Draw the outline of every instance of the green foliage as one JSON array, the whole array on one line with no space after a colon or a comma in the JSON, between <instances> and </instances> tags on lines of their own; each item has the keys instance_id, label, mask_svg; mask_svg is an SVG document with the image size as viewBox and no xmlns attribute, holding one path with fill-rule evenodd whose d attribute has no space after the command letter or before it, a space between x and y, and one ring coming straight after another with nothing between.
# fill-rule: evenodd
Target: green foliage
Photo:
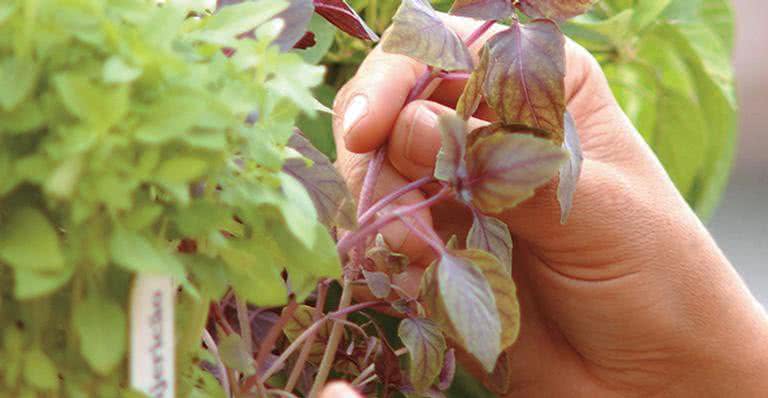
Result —
<instances>
[{"instance_id":1,"label":"green foliage","mask_svg":"<svg viewBox=\"0 0 768 398\"><path fill-rule=\"evenodd\" d=\"M601 2L588 14L577 19L565 26L565 31L597 56L622 107L657 154L677 186L701 218L707 219L715 208L727 181L734 152L736 128L736 107L731 59L733 42L733 14L729 0L652 0L640 2L608 0Z\"/></svg>"},{"instance_id":2,"label":"green foliage","mask_svg":"<svg viewBox=\"0 0 768 398\"><path fill-rule=\"evenodd\" d=\"M308 64L300 53L285 53L270 45L279 31L273 17L289 4L283 1L262 0L234 5L215 14L171 1L161 6L150 0L16 0L0 6L0 291L0 328L3 332L0 395L17 396L40 391L55 396L118 396L125 383L125 365L128 286L134 273L168 274L183 285L184 298L204 305L184 305L182 318L199 328L185 349L194 351L209 299L220 297L228 283L255 305L280 305L287 302L289 290L280 273L287 270L290 292L303 300L321 277L338 277L341 273L334 242L317 215L317 205L299 180L283 171L284 161L302 156L288 146L298 115L315 116L316 103L311 90L323 80L324 68ZM194 242L194 250L175 250L181 240ZM238 40L236 36L255 27L253 40ZM184 369L192 362L180 363L181 374L195 374ZM325 32L324 46L330 46L330 33ZM322 162L322 156L300 162ZM229 58L223 48L235 50ZM303 56L317 61L319 54Z\"/></svg>"}]
</instances>

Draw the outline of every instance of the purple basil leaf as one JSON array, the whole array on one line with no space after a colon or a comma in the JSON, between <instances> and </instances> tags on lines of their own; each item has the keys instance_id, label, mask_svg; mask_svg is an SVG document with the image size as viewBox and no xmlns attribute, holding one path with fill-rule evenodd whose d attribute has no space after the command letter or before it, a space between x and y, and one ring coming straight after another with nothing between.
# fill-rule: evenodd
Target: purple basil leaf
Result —
<instances>
[{"instance_id":1,"label":"purple basil leaf","mask_svg":"<svg viewBox=\"0 0 768 398\"><path fill-rule=\"evenodd\" d=\"M373 272L362 270L369 289L374 296L381 299L389 296L391 292L391 282L389 277L386 273L380 272Z\"/></svg>"},{"instance_id":2,"label":"purple basil leaf","mask_svg":"<svg viewBox=\"0 0 768 398\"><path fill-rule=\"evenodd\" d=\"M456 362L454 349L450 348L445 354L444 364L439 376L438 382L436 386L440 391L444 391L448 389L453 382L455 374L456 366Z\"/></svg>"},{"instance_id":3,"label":"purple basil leaf","mask_svg":"<svg viewBox=\"0 0 768 398\"><path fill-rule=\"evenodd\" d=\"M533 18L548 18L560 21L575 17L588 11L597 0L520 0L518 6L525 14Z\"/></svg>"},{"instance_id":4,"label":"purple basil leaf","mask_svg":"<svg viewBox=\"0 0 768 398\"><path fill-rule=\"evenodd\" d=\"M564 118L564 138L563 147L570 155L568 160L561 167L559 173L559 183L557 192L557 196L561 210L561 224L565 224L569 216L577 183L581 173L582 165L584 159L577 130L573 118L567 111Z\"/></svg>"},{"instance_id":5,"label":"purple basil leaf","mask_svg":"<svg viewBox=\"0 0 768 398\"><path fill-rule=\"evenodd\" d=\"M447 346L445 339L438 325L430 320L422 318L406 318L401 321L398 330L398 335L409 352L409 379L418 394L426 391L435 381L439 375L444 361L444 354Z\"/></svg>"},{"instance_id":6,"label":"purple basil leaf","mask_svg":"<svg viewBox=\"0 0 768 398\"><path fill-rule=\"evenodd\" d=\"M304 159L290 158L284 164L283 170L294 177L304 185L313 201L321 222L328 226L336 226L346 229L353 229L356 225L356 209L354 201L343 179L329 159L314 147L308 140L296 132L289 140L288 146L298 151L314 164L308 165Z\"/></svg>"},{"instance_id":7,"label":"purple basil leaf","mask_svg":"<svg viewBox=\"0 0 768 398\"><path fill-rule=\"evenodd\" d=\"M509 29L497 34L486 43L488 54L490 61L483 89L483 93L487 102L494 110L503 124L522 124L554 134L553 141L559 145L562 141L563 123L563 116L565 109L564 79L565 73L565 38L555 23L548 20L536 20L524 25L516 21L512 23Z\"/></svg>"},{"instance_id":8,"label":"purple basil leaf","mask_svg":"<svg viewBox=\"0 0 768 398\"><path fill-rule=\"evenodd\" d=\"M447 317L462 346L480 362L487 372L491 372L501 351L501 321L493 291L490 284L481 271L463 251L452 251L441 256L437 264L437 282L440 298L447 313Z\"/></svg>"},{"instance_id":9,"label":"purple basil leaf","mask_svg":"<svg viewBox=\"0 0 768 398\"><path fill-rule=\"evenodd\" d=\"M473 249L469 249L462 252L465 258L471 261L475 266L479 268L488 282L493 292L501 324L501 348L506 349L516 341L519 334L520 318L520 310L516 292L516 286L509 272L499 261L494 255L484 251Z\"/></svg>"},{"instance_id":10,"label":"purple basil leaf","mask_svg":"<svg viewBox=\"0 0 768 398\"><path fill-rule=\"evenodd\" d=\"M513 0L456 0L451 8L450 13L454 15L486 20L500 20L505 19L514 13Z\"/></svg>"},{"instance_id":11,"label":"purple basil leaf","mask_svg":"<svg viewBox=\"0 0 768 398\"><path fill-rule=\"evenodd\" d=\"M477 211L474 211L473 223L467 237L466 247L485 251L497 257L497 258L509 275L511 275L512 259L512 250L513 244L511 235L507 225L494 217L486 216Z\"/></svg>"},{"instance_id":12,"label":"purple basil leaf","mask_svg":"<svg viewBox=\"0 0 768 398\"><path fill-rule=\"evenodd\" d=\"M312 47L316 45L315 35L312 31L307 31L301 39L294 44L293 48L298 49L306 49Z\"/></svg>"},{"instance_id":13,"label":"purple basil leaf","mask_svg":"<svg viewBox=\"0 0 768 398\"><path fill-rule=\"evenodd\" d=\"M382 42L382 47L385 52L402 54L439 69L450 71L464 70L468 71L473 69L473 60L468 48L453 30L446 26L440 17L427 0L402 0L400 7L393 18L392 26Z\"/></svg>"},{"instance_id":14,"label":"purple basil leaf","mask_svg":"<svg viewBox=\"0 0 768 398\"><path fill-rule=\"evenodd\" d=\"M366 251L366 257L370 259L374 264L377 271L390 275L397 274L404 272L409 263L409 258L402 254L392 251L386 242L382 234L377 234L374 245Z\"/></svg>"},{"instance_id":15,"label":"purple basil leaf","mask_svg":"<svg viewBox=\"0 0 768 398\"><path fill-rule=\"evenodd\" d=\"M399 359L392 349L386 343L381 345L381 350L374 361L375 367L375 372L379 380L383 385L385 389L393 386L399 387L404 380L402 372L399 365Z\"/></svg>"},{"instance_id":16,"label":"purple basil leaf","mask_svg":"<svg viewBox=\"0 0 768 398\"><path fill-rule=\"evenodd\" d=\"M378 41L379 37L365 22L347 2L343 0L314 0L316 12L341 30L350 35L365 40Z\"/></svg>"},{"instance_id":17,"label":"purple basil leaf","mask_svg":"<svg viewBox=\"0 0 768 398\"><path fill-rule=\"evenodd\" d=\"M467 174L465 158L466 142L466 132L467 126L465 121L454 114L445 114L440 117L438 122L441 135L442 146L437 156L436 164L434 174L435 178L449 183L457 187L460 181L464 180Z\"/></svg>"},{"instance_id":18,"label":"purple basil leaf","mask_svg":"<svg viewBox=\"0 0 768 398\"><path fill-rule=\"evenodd\" d=\"M258 343L265 338L271 329L279 319L278 315L270 311L261 311L251 318L251 326L253 341L254 343Z\"/></svg>"},{"instance_id":19,"label":"purple basil leaf","mask_svg":"<svg viewBox=\"0 0 768 398\"><path fill-rule=\"evenodd\" d=\"M563 149L548 140L525 134L505 134L500 132L489 136L477 139L467 152L468 183L461 195L465 200L469 198L474 206L485 213L495 214L512 207L533 195L536 188L549 181L557 172L562 163L567 159L567 155Z\"/></svg>"},{"instance_id":20,"label":"purple basil leaf","mask_svg":"<svg viewBox=\"0 0 768 398\"><path fill-rule=\"evenodd\" d=\"M279 46L282 51L286 51L292 48L304 37L315 9L311 0L290 0L290 4L288 8L280 13L274 18L281 18L284 22L284 27L274 43Z\"/></svg>"},{"instance_id":21,"label":"purple basil leaf","mask_svg":"<svg viewBox=\"0 0 768 398\"><path fill-rule=\"evenodd\" d=\"M480 61L479 65L473 70L457 103L456 108L457 115L466 121L475 113L481 102L482 98L482 92L488 69L489 60L487 47L484 46L479 55Z\"/></svg>"}]
</instances>

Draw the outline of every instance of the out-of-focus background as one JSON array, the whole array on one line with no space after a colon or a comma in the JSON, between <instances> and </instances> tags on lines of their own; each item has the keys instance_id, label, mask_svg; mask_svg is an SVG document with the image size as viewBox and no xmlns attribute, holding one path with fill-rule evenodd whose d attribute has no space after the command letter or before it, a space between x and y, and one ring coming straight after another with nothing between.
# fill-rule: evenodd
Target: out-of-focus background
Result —
<instances>
[{"instance_id":1,"label":"out-of-focus background","mask_svg":"<svg viewBox=\"0 0 768 398\"><path fill-rule=\"evenodd\" d=\"M768 3L764 0L732 0L735 8L736 18L735 71L740 109L739 141L734 168L728 187L714 216L709 223L709 228L723 250L740 273L760 302L768 308Z\"/></svg>"}]
</instances>

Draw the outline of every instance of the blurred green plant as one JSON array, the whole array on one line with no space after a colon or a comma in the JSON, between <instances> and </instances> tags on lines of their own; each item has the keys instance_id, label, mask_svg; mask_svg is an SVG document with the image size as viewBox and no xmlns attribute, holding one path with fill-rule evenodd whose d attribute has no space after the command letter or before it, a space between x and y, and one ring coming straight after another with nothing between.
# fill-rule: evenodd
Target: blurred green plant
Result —
<instances>
[{"instance_id":1,"label":"blurred green plant","mask_svg":"<svg viewBox=\"0 0 768 398\"><path fill-rule=\"evenodd\" d=\"M0 359L0 396L34 397L39 396L100 397L135 396L126 389L127 297L134 273L169 275L182 283L178 331L180 397L218 385L214 378L202 371L193 358L207 358L199 341L211 300L221 298L228 286L253 305L274 306L287 303L290 292L300 302L313 290L319 277L336 277L342 273L333 239L319 219L311 197L291 170L283 167L286 161L311 162L287 144L295 135L294 122L299 113L314 114L317 104L309 90L322 81L323 68L306 63L298 53L282 53L272 42L283 26L272 18L289 4L283 1L261 0L234 5L214 14L176 2L160 6L150 0L18 0L0 3ZM253 40L238 40L237 35L256 26ZM286 269L292 291L288 292L281 273Z\"/></svg>"}]
</instances>

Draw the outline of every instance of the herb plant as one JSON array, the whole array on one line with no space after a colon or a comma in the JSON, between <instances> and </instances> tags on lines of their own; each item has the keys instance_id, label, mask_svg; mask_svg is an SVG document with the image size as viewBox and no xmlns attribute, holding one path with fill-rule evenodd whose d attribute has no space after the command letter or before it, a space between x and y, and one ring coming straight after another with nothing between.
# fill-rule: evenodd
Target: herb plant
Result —
<instances>
[{"instance_id":1,"label":"herb plant","mask_svg":"<svg viewBox=\"0 0 768 398\"><path fill-rule=\"evenodd\" d=\"M135 0L17 0L0 6L0 296L0 396L142 396L124 385L128 288L135 273L171 275L180 283L176 320L179 397L316 396L330 379L342 378L367 395L444 396L457 374L457 356L486 370L485 386L503 394L509 370L506 349L516 342L521 318L511 273L513 236L494 215L517 205L557 175L562 223L566 223L582 160L577 131L564 103L565 30L614 67L606 70L631 117L646 120L655 135L671 125L663 105L709 110L714 124L701 114L682 129L707 128L713 140L690 160L669 149L675 183L686 184L703 210L710 209L728 169L728 150L717 144L733 121L729 69L692 41L715 35L695 23L705 15L726 44L729 25L716 17L724 0L674 1L602 1L590 12L593 0L455 0L450 13L484 21L465 39L452 32L427 0L404 0L400 3L370 1L365 10L379 32L389 19L378 11L394 12L391 28L380 44L385 51L409 56L428 66L404 104L425 96L436 80L467 79L456 113L439 119L443 142L433 177L420 179L373 202L373 189L386 154L380 148L371 159L360 196L354 199L329 159L309 141L317 135L310 117L325 110L312 92L323 80L323 68L314 66L333 44L335 26L356 40L375 41L380 39L345 0L219 0L214 11L190 2ZM409 267L409 258L390 249L379 231L399 220L433 249L439 257L424 273L417 297L392 282ZM456 200L470 209L474 219L465 242L444 241L429 227L408 216L446 200ZM466 122L483 100L500 116L496 123L469 132ZM424 202L387 210L402 195L429 185L440 187ZM509 24L485 44L476 63L467 48L497 23ZM666 90L659 97L638 96L628 90L650 80ZM693 78L682 83L657 70L684 66ZM368 290L370 300L352 303L355 290ZM669 50L657 58L647 49L657 45ZM678 24L652 22L674 17ZM627 21L632 33L620 33Z\"/></svg>"}]
</instances>

